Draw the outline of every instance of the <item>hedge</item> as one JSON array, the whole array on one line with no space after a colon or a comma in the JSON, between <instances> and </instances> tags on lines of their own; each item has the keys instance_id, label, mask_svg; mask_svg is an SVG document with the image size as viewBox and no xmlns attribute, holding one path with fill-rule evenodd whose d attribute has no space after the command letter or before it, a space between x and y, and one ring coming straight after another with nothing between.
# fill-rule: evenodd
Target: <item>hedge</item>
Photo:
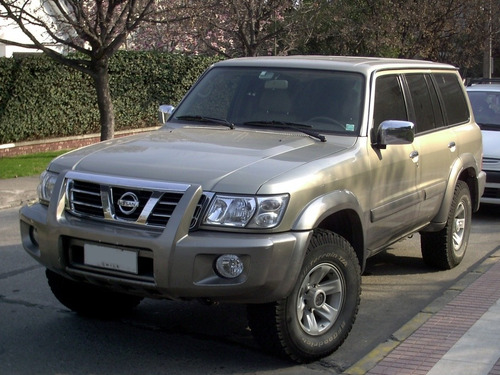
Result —
<instances>
[{"instance_id":1,"label":"hedge","mask_svg":"<svg viewBox=\"0 0 500 375\"><path fill-rule=\"evenodd\" d=\"M57 63L41 54L18 58L0 58L0 144L86 134L100 132L99 118L95 90L90 77L76 70ZM110 63L110 82L115 114L115 131L153 126L157 125L157 109L160 104L177 104L188 89L205 69L221 58L202 56L190 56L166 53L121 51L113 56Z\"/></svg>"}]
</instances>

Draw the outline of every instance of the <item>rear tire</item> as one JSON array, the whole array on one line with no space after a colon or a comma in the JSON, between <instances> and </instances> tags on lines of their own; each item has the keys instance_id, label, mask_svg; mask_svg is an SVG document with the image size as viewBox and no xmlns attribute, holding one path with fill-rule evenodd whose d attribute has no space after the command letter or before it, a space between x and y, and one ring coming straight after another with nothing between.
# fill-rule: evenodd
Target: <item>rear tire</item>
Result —
<instances>
[{"instance_id":1,"label":"rear tire","mask_svg":"<svg viewBox=\"0 0 500 375\"><path fill-rule=\"evenodd\" d=\"M361 290L361 279L359 263L353 248L345 239L338 235L324 230L316 230L311 241L300 273L293 291L288 297L274 303L247 306L249 325L256 340L265 350L286 357L300 363L313 361L331 354L342 344L350 331L357 315Z\"/></svg>"},{"instance_id":2,"label":"rear tire","mask_svg":"<svg viewBox=\"0 0 500 375\"><path fill-rule=\"evenodd\" d=\"M428 265L440 269L450 269L455 267L460 264L464 257L468 243L471 228L472 212L472 207L470 193L468 186L464 181L458 181L455 190L446 225L440 232L433 232L421 233L421 250L424 262Z\"/></svg>"},{"instance_id":3,"label":"rear tire","mask_svg":"<svg viewBox=\"0 0 500 375\"><path fill-rule=\"evenodd\" d=\"M114 292L92 285L75 282L47 269L46 274L49 285L55 297L65 306L71 310L85 316L109 319L119 317L124 315L134 308L141 302L142 298L135 296Z\"/></svg>"}]
</instances>

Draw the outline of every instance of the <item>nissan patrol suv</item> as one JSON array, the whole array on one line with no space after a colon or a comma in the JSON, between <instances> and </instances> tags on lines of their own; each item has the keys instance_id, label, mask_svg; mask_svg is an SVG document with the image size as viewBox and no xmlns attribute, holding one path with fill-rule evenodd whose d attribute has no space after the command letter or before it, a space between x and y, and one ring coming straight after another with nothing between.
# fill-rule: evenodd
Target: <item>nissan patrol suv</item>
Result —
<instances>
[{"instance_id":1,"label":"nissan patrol suv","mask_svg":"<svg viewBox=\"0 0 500 375\"><path fill-rule=\"evenodd\" d=\"M23 246L29 254L44 266L51 290L63 305L81 314L107 317L125 313L145 298L180 300L197 299L247 304L249 327L262 348L305 363L329 355L344 341L354 323L360 300L361 276L368 258L409 234L420 233L423 262L443 270L458 266L465 254L471 228L471 213L478 209L485 182L485 173L481 170L482 140L456 67L423 61L352 57L294 56L232 59L215 64L206 71L176 107L162 106L163 127L151 133L106 141L65 154L52 161L41 177L38 203L20 209L20 225Z\"/></svg>"}]
</instances>

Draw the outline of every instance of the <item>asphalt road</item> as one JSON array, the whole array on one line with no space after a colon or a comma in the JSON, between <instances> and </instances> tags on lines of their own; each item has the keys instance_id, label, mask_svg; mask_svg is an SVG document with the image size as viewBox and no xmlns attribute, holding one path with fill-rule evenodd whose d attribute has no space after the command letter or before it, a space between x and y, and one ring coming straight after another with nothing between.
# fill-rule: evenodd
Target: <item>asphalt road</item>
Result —
<instances>
[{"instance_id":1,"label":"asphalt road","mask_svg":"<svg viewBox=\"0 0 500 375\"><path fill-rule=\"evenodd\" d=\"M64 308L52 295L45 280L44 269L28 256L20 245L17 215L18 209L0 210L0 374L266 374L339 374L364 356L380 343L390 339L391 335L436 298L445 298L447 289L461 279L465 280L483 259L500 247L500 209L489 206L475 214L469 247L465 259L459 267L449 271L437 271L427 268L421 260L418 236L399 242L386 251L370 259L363 280L362 300L357 320L349 337L340 349L328 358L308 365L296 365L261 353L247 329L244 306L224 305L206 306L196 302L144 301L131 316L117 321L103 321L82 318Z\"/></svg>"}]
</instances>

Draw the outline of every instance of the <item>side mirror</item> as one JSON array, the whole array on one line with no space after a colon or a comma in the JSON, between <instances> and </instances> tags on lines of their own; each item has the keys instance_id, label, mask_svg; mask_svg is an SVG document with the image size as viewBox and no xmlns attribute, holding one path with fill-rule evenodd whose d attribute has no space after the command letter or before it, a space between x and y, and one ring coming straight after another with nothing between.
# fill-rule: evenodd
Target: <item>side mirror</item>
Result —
<instances>
[{"instance_id":1,"label":"side mirror","mask_svg":"<svg viewBox=\"0 0 500 375\"><path fill-rule=\"evenodd\" d=\"M159 122L162 124L164 124L168 119L173 112L175 108L174 106L170 105L160 105L159 108L158 117L159 115Z\"/></svg>"},{"instance_id":2,"label":"side mirror","mask_svg":"<svg viewBox=\"0 0 500 375\"><path fill-rule=\"evenodd\" d=\"M413 142L415 134L414 131L414 124L408 121L392 120L386 120L381 123L378 129L374 135L372 144L373 146L381 149L385 149L387 145L410 144Z\"/></svg>"}]
</instances>

